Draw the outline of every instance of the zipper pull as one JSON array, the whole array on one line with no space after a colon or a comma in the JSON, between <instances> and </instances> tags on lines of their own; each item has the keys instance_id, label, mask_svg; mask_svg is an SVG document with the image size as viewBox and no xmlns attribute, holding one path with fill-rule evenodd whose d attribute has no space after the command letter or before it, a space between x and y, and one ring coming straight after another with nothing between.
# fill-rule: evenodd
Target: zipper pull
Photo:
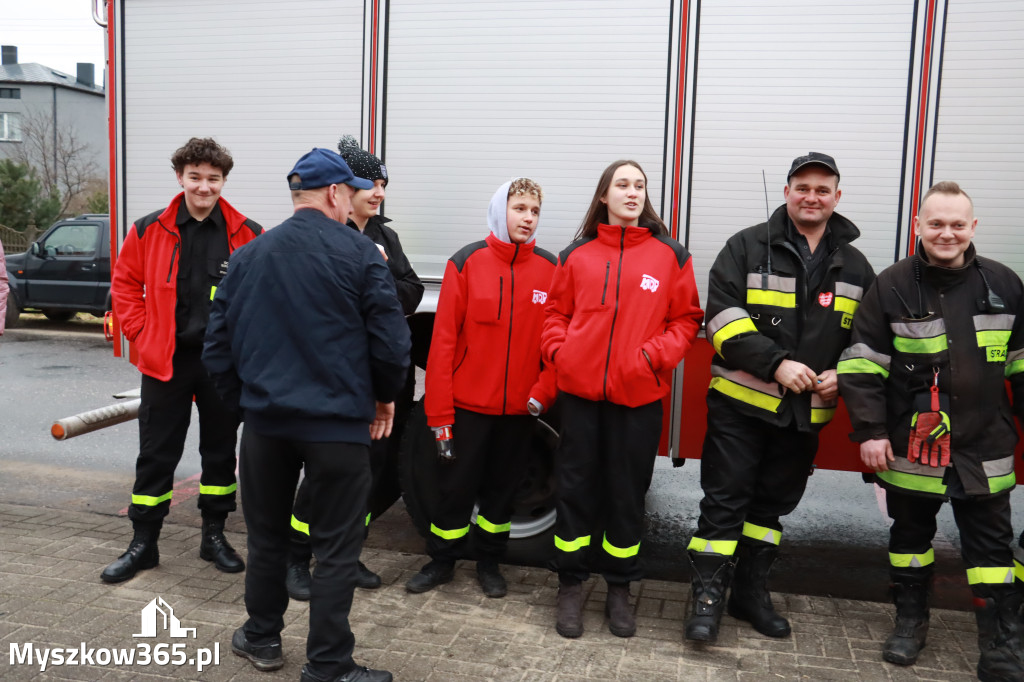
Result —
<instances>
[{"instance_id":1,"label":"zipper pull","mask_svg":"<svg viewBox=\"0 0 1024 682\"><path fill-rule=\"evenodd\" d=\"M933 384L930 388L931 396L931 411L936 412L940 412L939 390L938 383L939 371L939 367L933 367Z\"/></svg>"}]
</instances>

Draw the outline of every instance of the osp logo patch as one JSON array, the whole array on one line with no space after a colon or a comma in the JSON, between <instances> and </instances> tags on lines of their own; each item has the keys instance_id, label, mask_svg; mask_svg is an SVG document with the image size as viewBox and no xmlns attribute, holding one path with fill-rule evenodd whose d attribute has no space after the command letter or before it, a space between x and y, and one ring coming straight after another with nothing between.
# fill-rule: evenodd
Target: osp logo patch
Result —
<instances>
[{"instance_id":1,"label":"osp logo patch","mask_svg":"<svg viewBox=\"0 0 1024 682\"><path fill-rule=\"evenodd\" d=\"M834 298L834 294L831 292L823 292L818 294L818 302L822 307L827 308L831 306L833 302Z\"/></svg>"},{"instance_id":2,"label":"osp logo patch","mask_svg":"<svg viewBox=\"0 0 1024 682\"><path fill-rule=\"evenodd\" d=\"M547 292L543 291L535 290L534 289L532 302L535 304L542 304L546 303L547 296Z\"/></svg>"},{"instance_id":3,"label":"osp logo patch","mask_svg":"<svg viewBox=\"0 0 1024 682\"><path fill-rule=\"evenodd\" d=\"M657 291L660 284L659 280L658 280L651 276L644 274L642 278L640 289L653 292Z\"/></svg>"}]
</instances>

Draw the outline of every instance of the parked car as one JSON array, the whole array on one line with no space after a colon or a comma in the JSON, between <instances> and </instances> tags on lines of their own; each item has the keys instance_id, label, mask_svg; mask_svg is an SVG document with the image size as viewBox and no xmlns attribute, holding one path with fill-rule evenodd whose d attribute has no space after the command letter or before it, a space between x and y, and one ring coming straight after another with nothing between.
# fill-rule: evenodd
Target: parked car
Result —
<instances>
[{"instance_id":1,"label":"parked car","mask_svg":"<svg viewBox=\"0 0 1024 682\"><path fill-rule=\"evenodd\" d=\"M22 254L6 254L6 264L10 282L6 319L7 328L18 326L21 312L28 310L40 310L48 319L60 321L69 319L79 312L87 312L101 317L110 307L110 239L109 216L104 214L84 214L73 218L59 221L51 227Z\"/></svg>"}]
</instances>

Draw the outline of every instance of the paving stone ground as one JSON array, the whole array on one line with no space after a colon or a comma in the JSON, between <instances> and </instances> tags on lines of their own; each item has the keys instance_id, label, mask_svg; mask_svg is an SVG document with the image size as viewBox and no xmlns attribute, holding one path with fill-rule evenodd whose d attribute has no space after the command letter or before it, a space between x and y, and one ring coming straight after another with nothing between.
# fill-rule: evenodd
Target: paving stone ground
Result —
<instances>
[{"instance_id":1,"label":"paving stone ground","mask_svg":"<svg viewBox=\"0 0 1024 682\"><path fill-rule=\"evenodd\" d=\"M472 563L460 564L454 582L422 595L406 594L403 583L426 561L424 556L367 547L362 560L385 580L381 590L357 591L351 618L357 641L357 662L390 670L398 681L456 682L717 681L848 680L852 681L973 680L977 656L976 631L972 613L933 609L928 644L916 666L904 669L881 661L880 646L893 626L890 604L784 594L774 595L777 608L792 621L793 635L785 640L770 639L726 615L720 640L712 647L682 641L683 621L688 605L688 584L650 580L632 586L638 617L637 636L626 640L609 634L603 613L605 585L594 578L586 584L585 634L578 640L563 639L553 630L556 576L538 568L506 567L510 593L503 599L487 599L479 592ZM130 539L129 521L107 515L0 503L0 680L202 680L211 682L297 680L304 661L309 605L292 600L286 614L283 638L286 666L275 673L261 673L230 652L230 634L245 621L243 574L225 575L198 558L199 524L167 523L160 540L160 565L119 586L101 583L99 571L122 552ZM196 657L198 648L219 649L219 662L198 673L195 665L104 665L99 650L165 645L165 654L184 641L181 658ZM132 637L141 631L140 611L156 597L163 598L183 627L196 629L195 638L175 639L164 633L153 639ZM48 648L92 648L92 665L41 665L23 662L29 642L35 655ZM232 520L228 538L244 554L244 528Z\"/></svg>"}]
</instances>

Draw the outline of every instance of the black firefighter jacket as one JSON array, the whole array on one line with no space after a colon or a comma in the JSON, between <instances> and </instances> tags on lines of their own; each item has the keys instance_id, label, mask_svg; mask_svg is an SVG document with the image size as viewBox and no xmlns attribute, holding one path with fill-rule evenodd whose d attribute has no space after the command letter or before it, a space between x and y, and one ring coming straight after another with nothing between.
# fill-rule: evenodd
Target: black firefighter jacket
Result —
<instances>
[{"instance_id":1,"label":"black firefighter jacket","mask_svg":"<svg viewBox=\"0 0 1024 682\"><path fill-rule=\"evenodd\" d=\"M815 392L793 394L774 381L774 373L784 358L802 362L818 373L835 368L840 355L848 343L853 318L864 293L875 277L868 260L851 244L861 233L852 222L835 212L827 223L831 236L822 240L818 247L830 249L823 267L826 271L819 288L809 291L805 266L795 246L787 238L789 219L785 204L774 212L768 222L748 228L730 237L710 272L705 332L715 349L710 388L729 398L737 411L779 426L794 425L802 432L821 430L833 417L837 403L822 401Z\"/></svg>"},{"instance_id":2,"label":"black firefighter jacket","mask_svg":"<svg viewBox=\"0 0 1024 682\"><path fill-rule=\"evenodd\" d=\"M973 245L966 251L966 265L956 270L931 265L918 254L902 260L881 273L860 307L854 326L851 347L845 351L839 365L840 389L852 418L854 442L888 437L896 460L875 477L882 486L935 497L947 497L946 468L911 462L907 458L915 395L928 392L938 372L938 386L949 405L951 467L955 467L967 496L995 494L1012 489L1015 483L1013 453L1018 438L1004 379L1010 379L1017 415L1024 415L1024 292L1018 275L1000 263L976 256ZM984 273L993 292L1005 302L1005 311L990 309Z\"/></svg>"}]
</instances>

